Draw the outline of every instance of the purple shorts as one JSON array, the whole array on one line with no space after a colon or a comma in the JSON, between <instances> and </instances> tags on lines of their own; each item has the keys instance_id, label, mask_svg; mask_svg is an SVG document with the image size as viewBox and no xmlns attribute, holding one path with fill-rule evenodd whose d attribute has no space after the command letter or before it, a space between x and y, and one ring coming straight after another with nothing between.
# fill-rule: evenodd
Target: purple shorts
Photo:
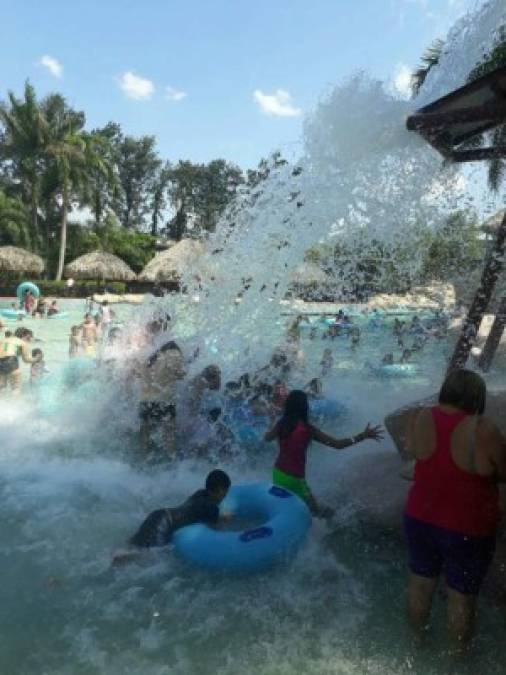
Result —
<instances>
[{"instance_id":1,"label":"purple shorts","mask_svg":"<svg viewBox=\"0 0 506 675\"><path fill-rule=\"evenodd\" d=\"M463 594L475 595L478 593L492 560L495 550L496 540L495 536L487 537L479 537L467 536L457 532L436 526L420 521L405 514L404 523L410 558L409 566L413 573L422 577L437 578L444 570L447 586Z\"/></svg>"}]
</instances>

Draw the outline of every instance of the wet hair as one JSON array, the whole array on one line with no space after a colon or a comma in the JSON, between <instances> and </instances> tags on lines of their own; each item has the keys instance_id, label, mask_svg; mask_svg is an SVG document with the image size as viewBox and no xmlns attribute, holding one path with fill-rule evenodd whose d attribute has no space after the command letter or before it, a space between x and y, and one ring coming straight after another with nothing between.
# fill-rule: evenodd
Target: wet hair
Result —
<instances>
[{"instance_id":1,"label":"wet hair","mask_svg":"<svg viewBox=\"0 0 506 675\"><path fill-rule=\"evenodd\" d=\"M33 349L31 354L33 358L40 356L44 357L43 356L43 353L41 349L40 348L37 348Z\"/></svg>"},{"instance_id":2,"label":"wet hair","mask_svg":"<svg viewBox=\"0 0 506 675\"><path fill-rule=\"evenodd\" d=\"M208 411L207 418L210 423L214 423L220 418L222 411L220 407L215 407Z\"/></svg>"},{"instance_id":3,"label":"wet hair","mask_svg":"<svg viewBox=\"0 0 506 675\"><path fill-rule=\"evenodd\" d=\"M16 337L20 339L33 338L33 331L30 330L25 327L21 327L16 329L14 334L15 336Z\"/></svg>"},{"instance_id":4,"label":"wet hair","mask_svg":"<svg viewBox=\"0 0 506 675\"><path fill-rule=\"evenodd\" d=\"M250 378L248 373L245 373L241 375L239 379L239 384L242 386L246 386L244 387L249 388L251 387Z\"/></svg>"},{"instance_id":5,"label":"wet hair","mask_svg":"<svg viewBox=\"0 0 506 675\"><path fill-rule=\"evenodd\" d=\"M283 414L278 424L278 430L279 438L285 438L292 433L300 422L307 425L309 411L308 398L305 392L301 390L292 390L288 395L285 401L284 406Z\"/></svg>"},{"instance_id":6,"label":"wet hair","mask_svg":"<svg viewBox=\"0 0 506 675\"><path fill-rule=\"evenodd\" d=\"M215 365L209 365L204 368L201 375L207 382L218 377L221 377L221 371L219 367Z\"/></svg>"},{"instance_id":7,"label":"wet hair","mask_svg":"<svg viewBox=\"0 0 506 675\"><path fill-rule=\"evenodd\" d=\"M173 341L169 341L164 344L149 358L147 362L147 366L150 367L155 363L160 355L165 352L171 350L175 350L181 353L181 350L177 343Z\"/></svg>"},{"instance_id":8,"label":"wet hair","mask_svg":"<svg viewBox=\"0 0 506 675\"><path fill-rule=\"evenodd\" d=\"M225 384L225 390L230 392L234 391L239 391L241 388L240 382L230 381Z\"/></svg>"},{"instance_id":9,"label":"wet hair","mask_svg":"<svg viewBox=\"0 0 506 675\"><path fill-rule=\"evenodd\" d=\"M231 484L231 481L228 475L223 471L218 469L210 472L206 479L205 487L207 491L213 493L220 489L228 490Z\"/></svg>"},{"instance_id":10,"label":"wet hair","mask_svg":"<svg viewBox=\"0 0 506 675\"><path fill-rule=\"evenodd\" d=\"M438 401L440 405L450 405L469 414L474 414L483 415L486 404L486 385L482 377L473 371L466 369L456 369L449 373L444 382L441 388Z\"/></svg>"}]
</instances>

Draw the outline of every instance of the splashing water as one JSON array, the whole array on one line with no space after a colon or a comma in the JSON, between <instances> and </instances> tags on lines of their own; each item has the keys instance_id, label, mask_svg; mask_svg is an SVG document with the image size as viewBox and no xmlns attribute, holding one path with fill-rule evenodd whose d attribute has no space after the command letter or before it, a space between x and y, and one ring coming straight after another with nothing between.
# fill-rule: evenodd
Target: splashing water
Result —
<instances>
[{"instance_id":1,"label":"splashing water","mask_svg":"<svg viewBox=\"0 0 506 675\"><path fill-rule=\"evenodd\" d=\"M130 569L110 570L110 550L122 543L151 509L176 503L198 488L211 464L205 460L185 460L171 466L147 466L135 459L137 422L119 362L112 370L100 368L76 387L64 384L69 369L56 370L51 387L14 402L2 401L0 414L2 448L0 456L1 541L0 646L2 673L188 675L213 673L282 675L296 672L318 675L403 675L407 673L442 675L454 668L442 638L433 638L430 654L412 652L403 619L405 555L398 524L407 486L397 479L400 461L387 440L379 448L365 447L338 455L318 447L311 450L308 479L318 497L337 509L332 526L315 523L306 547L289 567L246 580L207 576L187 568L165 551L154 553ZM374 238L393 247L412 235L417 226L434 227L460 199L458 175L416 137L405 132L404 118L414 105L392 98L381 84L360 73L334 89L305 122L305 154L295 166L273 161L265 181L239 194L208 243L208 254L186 277L187 294L169 296L125 318L134 329L156 311L174 316L174 334L181 344L201 347L196 369L215 361L232 378L265 362L287 332L281 309L293 270L314 243L356 242ZM346 402L347 418L327 422L328 431L347 436L370 419L376 421L401 404L432 392L437 387L449 347L441 342L421 356L418 378L387 382L364 376L363 360L379 358L392 340L386 334L365 332L361 348L353 354L345 342L332 347L338 367L326 384L327 394ZM464 18L451 34L441 65L431 73L418 100L429 100L456 86L490 44L497 26L506 19L503 2L489 2L474 16ZM483 597L479 639L468 668L499 675L505 660L502 619L488 597ZM268 479L274 449L242 449L239 456L224 465L234 481ZM313 376L322 351L307 340L302 341L308 360L295 385ZM437 604L435 622L439 630L444 620L441 602ZM414 277L418 261L399 263Z\"/></svg>"}]
</instances>

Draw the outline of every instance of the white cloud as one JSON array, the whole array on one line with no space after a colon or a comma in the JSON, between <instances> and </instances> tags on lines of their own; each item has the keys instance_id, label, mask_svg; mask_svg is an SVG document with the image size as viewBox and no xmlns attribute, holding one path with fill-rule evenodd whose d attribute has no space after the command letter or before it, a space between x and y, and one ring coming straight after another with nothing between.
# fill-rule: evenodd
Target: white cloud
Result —
<instances>
[{"instance_id":1,"label":"white cloud","mask_svg":"<svg viewBox=\"0 0 506 675\"><path fill-rule=\"evenodd\" d=\"M166 99L173 102L180 102L187 97L187 93L183 91L178 90L168 85L165 90L166 94Z\"/></svg>"},{"instance_id":2,"label":"white cloud","mask_svg":"<svg viewBox=\"0 0 506 675\"><path fill-rule=\"evenodd\" d=\"M149 100L155 91L155 86L151 80L138 76L131 72L128 71L123 74L119 80L119 85L127 97L137 100Z\"/></svg>"},{"instance_id":3,"label":"white cloud","mask_svg":"<svg viewBox=\"0 0 506 675\"><path fill-rule=\"evenodd\" d=\"M61 79L63 72L63 67L61 63L55 58L49 55L43 55L38 63L45 68L54 76Z\"/></svg>"},{"instance_id":4,"label":"white cloud","mask_svg":"<svg viewBox=\"0 0 506 675\"><path fill-rule=\"evenodd\" d=\"M300 115L302 111L293 105L291 95L287 90L279 89L273 94L267 94L258 89L253 92L253 98L260 108L263 113L269 116L288 117L294 117Z\"/></svg>"},{"instance_id":5,"label":"white cloud","mask_svg":"<svg viewBox=\"0 0 506 675\"><path fill-rule=\"evenodd\" d=\"M400 62L396 67L392 81L392 86L395 92L403 98L408 99L411 97L412 93L411 84L412 70L406 65Z\"/></svg>"}]
</instances>

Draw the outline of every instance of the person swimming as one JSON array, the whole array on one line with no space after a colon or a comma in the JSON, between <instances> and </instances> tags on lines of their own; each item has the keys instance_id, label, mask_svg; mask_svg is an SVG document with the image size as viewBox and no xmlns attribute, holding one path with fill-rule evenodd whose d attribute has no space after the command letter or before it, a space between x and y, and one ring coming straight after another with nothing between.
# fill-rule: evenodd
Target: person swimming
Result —
<instances>
[{"instance_id":1,"label":"person swimming","mask_svg":"<svg viewBox=\"0 0 506 675\"><path fill-rule=\"evenodd\" d=\"M227 494L231 484L230 478L223 470L215 469L207 475L204 489L198 490L180 505L175 507L158 509L150 513L133 536L128 540L129 550L115 553L112 560L112 565L117 566L130 562L139 556L140 550L169 545L172 535L179 529L197 523L202 523L208 525L217 525L220 519L220 511L219 506Z\"/></svg>"},{"instance_id":2,"label":"person swimming","mask_svg":"<svg viewBox=\"0 0 506 675\"><path fill-rule=\"evenodd\" d=\"M322 359L320 363L321 369L321 377L325 377L331 372L334 365L334 359L332 355L332 350L329 348L325 348L323 354Z\"/></svg>"},{"instance_id":3,"label":"person swimming","mask_svg":"<svg viewBox=\"0 0 506 675\"><path fill-rule=\"evenodd\" d=\"M96 357L96 348L98 340L98 331L97 326L91 314L87 313L81 326L82 333L81 342L84 350L84 354L89 357L94 358Z\"/></svg>"},{"instance_id":4,"label":"person swimming","mask_svg":"<svg viewBox=\"0 0 506 675\"><path fill-rule=\"evenodd\" d=\"M43 351L39 348L32 349L32 357L34 360L31 365L30 372L30 382L32 385L37 383L43 376L49 372L46 367Z\"/></svg>"},{"instance_id":5,"label":"person swimming","mask_svg":"<svg viewBox=\"0 0 506 675\"><path fill-rule=\"evenodd\" d=\"M78 356L80 352L82 343L81 340L81 336L82 330L80 326L74 324L71 328L69 338L69 358L74 358Z\"/></svg>"}]
</instances>

